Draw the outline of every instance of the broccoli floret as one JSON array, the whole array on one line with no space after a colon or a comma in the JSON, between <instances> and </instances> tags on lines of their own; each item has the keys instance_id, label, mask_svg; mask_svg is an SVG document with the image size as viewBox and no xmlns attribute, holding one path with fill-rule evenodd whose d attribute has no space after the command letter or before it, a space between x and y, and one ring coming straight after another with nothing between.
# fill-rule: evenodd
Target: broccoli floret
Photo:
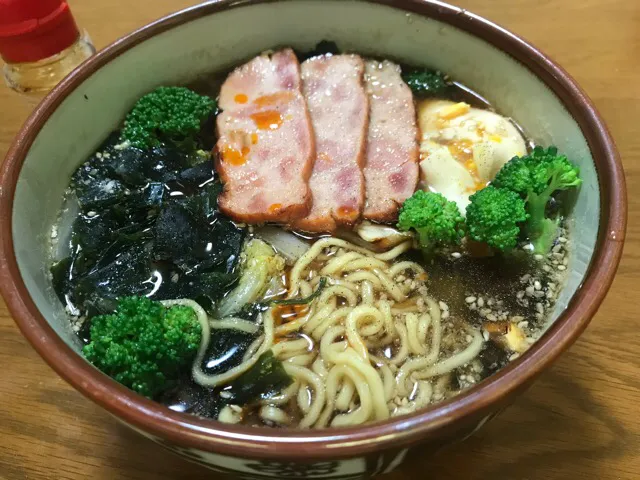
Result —
<instances>
[{"instance_id":1,"label":"broccoli floret","mask_svg":"<svg viewBox=\"0 0 640 480\"><path fill-rule=\"evenodd\" d=\"M194 359L199 347L201 338L201 326L194 311L189 307L177 305L167 308L159 302L143 297L133 297L121 298L117 308L113 314L96 316L91 321L90 334L91 341L83 349L84 356L95 366L118 382L150 399L175 384L184 368L189 367Z\"/></svg>"},{"instance_id":2,"label":"broccoli floret","mask_svg":"<svg viewBox=\"0 0 640 480\"><path fill-rule=\"evenodd\" d=\"M403 204L400 211L397 227L402 231L415 230L418 234L421 247L428 252L438 247L444 247L459 244L464 234L464 219L455 203L446 199L442 194L418 190L409 198Z\"/></svg>"},{"instance_id":3,"label":"broccoli floret","mask_svg":"<svg viewBox=\"0 0 640 480\"><path fill-rule=\"evenodd\" d=\"M449 83L443 74L437 71L429 69L416 69L401 73L402 77L414 94L418 97L430 97L442 94L449 88Z\"/></svg>"},{"instance_id":4,"label":"broccoli floret","mask_svg":"<svg viewBox=\"0 0 640 480\"><path fill-rule=\"evenodd\" d=\"M157 146L164 142L181 143L193 139L198 133L203 122L215 107L215 102L208 97L200 95L184 87L160 87L140 98L126 117L121 135L121 140L128 140L132 146L142 149Z\"/></svg>"},{"instance_id":5,"label":"broccoli floret","mask_svg":"<svg viewBox=\"0 0 640 480\"><path fill-rule=\"evenodd\" d=\"M525 203L518 194L509 190L496 188L490 185L470 196L470 202L466 211L466 218L469 237L476 241L483 242L499 250L509 250L516 246L521 229L520 224L528 219L528 215L525 209Z\"/></svg>"},{"instance_id":6,"label":"broccoli floret","mask_svg":"<svg viewBox=\"0 0 640 480\"><path fill-rule=\"evenodd\" d=\"M579 176L579 168L571 163L565 155L558 155L557 148L551 147L545 150L541 147L536 147L529 155L513 158L500 170L492 183L496 187L510 190L519 194L525 200L529 219L525 225L526 231L534 247L535 253L548 253L557 234L559 218L549 218L546 213L549 202L555 192L579 186L582 182Z\"/></svg>"}]
</instances>

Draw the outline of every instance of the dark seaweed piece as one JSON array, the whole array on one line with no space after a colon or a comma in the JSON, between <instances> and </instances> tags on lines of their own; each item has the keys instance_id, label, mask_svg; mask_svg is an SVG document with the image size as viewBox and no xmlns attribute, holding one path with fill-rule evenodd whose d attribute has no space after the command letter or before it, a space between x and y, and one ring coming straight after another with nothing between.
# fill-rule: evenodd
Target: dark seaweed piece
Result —
<instances>
[{"instance_id":1,"label":"dark seaweed piece","mask_svg":"<svg viewBox=\"0 0 640 480\"><path fill-rule=\"evenodd\" d=\"M76 252L52 273L56 276L55 289L62 301L69 293L72 302L83 311L104 313L115 306L115 299L121 295L151 295L156 299L179 298L191 298L199 302L207 311L213 311L215 304L236 283L237 277L233 272L243 243L245 231L217 213L216 205L220 184L212 182L199 190L195 196L172 200L161 182L153 182L100 211L78 216L74 224L71 249ZM123 257L133 264L128 268L121 263ZM135 245L137 249L134 258L129 258Z\"/></svg>"},{"instance_id":2,"label":"dark seaweed piece","mask_svg":"<svg viewBox=\"0 0 640 480\"><path fill-rule=\"evenodd\" d=\"M186 167L190 166L193 161L192 157L172 147L160 146L147 151L140 150L132 147L125 148L111 155L109 163L115 176L131 186L141 186L150 181L155 182L165 182L175 180L179 172Z\"/></svg>"},{"instance_id":3,"label":"dark seaweed piece","mask_svg":"<svg viewBox=\"0 0 640 480\"><path fill-rule=\"evenodd\" d=\"M212 329L210 342L201 365L202 369L206 374L213 375L224 372L239 365L243 361L243 357L250 344L255 340L256 335L247 333L236 329Z\"/></svg>"},{"instance_id":4,"label":"dark seaweed piece","mask_svg":"<svg viewBox=\"0 0 640 480\"><path fill-rule=\"evenodd\" d=\"M76 305L84 315L108 312L115 306L115 299L121 295L148 295L155 299L192 298L210 312L238 279L234 272L244 240L245 231L217 212L217 198L223 187L216 178L210 153L197 149L203 147L212 148L215 141L215 109L197 137L184 144L174 143L143 150L122 144L118 132L113 132L98 149L73 175L70 185L79 201L81 212L75 219L70 246L72 254L51 268L54 289L62 301Z\"/></svg>"},{"instance_id":5,"label":"dark seaweed piece","mask_svg":"<svg viewBox=\"0 0 640 480\"><path fill-rule=\"evenodd\" d=\"M225 217L217 214L217 199L223 188L221 182L216 180L205 184L199 191L197 195L193 195L188 197L183 200L184 205L197 216L201 216L205 217L211 221L218 220L233 223Z\"/></svg>"},{"instance_id":6,"label":"dark seaweed piece","mask_svg":"<svg viewBox=\"0 0 640 480\"><path fill-rule=\"evenodd\" d=\"M204 272L196 274L188 274L184 276L181 288L181 294L182 298L192 298L197 300L203 297L209 298L211 303L218 301L235 285L238 279L237 275L232 273L214 272Z\"/></svg>"},{"instance_id":7,"label":"dark seaweed piece","mask_svg":"<svg viewBox=\"0 0 640 480\"><path fill-rule=\"evenodd\" d=\"M101 269L111 264L116 261L121 253L136 247L140 252L144 251L147 255L148 259L151 260L150 247L149 241L153 238L150 230L138 230L140 231L126 232L122 231L118 233L113 242L101 251L98 256L93 258L93 266L89 272L89 274L96 270Z\"/></svg>"},{"instance_id":8,"label":"dark seaweed piece","mask_svg":"<svg viewBox=\"0 0 640 480\"><path fill-rule=\"evenodd\" d=\"M425 68L423 69L410 69L402 72L402 77L412 91L415 96L421 98L443 95L450 89L451 84L441 72L434 70Z\"/></svg>"},{"instance_id":9,"label":"dark seaweed piece","mask_svg":"<svg viewBox=\"0 0 640 480\"><path fill-rule=\"evenodd\" d=\"M310 58L322 55L331 54L337 54L341 53L340 50L335 42L327 40L321 40L312 50L308 51L300 51L296 50L295 52L300 62L301 62Z\"/></svg>"},{"instance_id":10,"label":"dark seaweed piece","mask_svg":"<svg viewBox=\"0 0 640 480\"><path fill-rule=\"evenodd\" d=\"M280 391L290 385L292 380L286 372L281 362L269 350L261 355L253 366L243 374L234 380L225 391L229 393L230 399L229 403L240 405L246 404L261 398L266 398Z\"/></svg>"},{"instance_id":11,"label":"dark seaweed piece","mask_svg":"<svg viewBox=\"0 0 640 480\"><path fill-rule=\"evenodd\" d=\"M210 188L215 184L219 184L215 179L215 174L213 170L213 161L209 159L179 172L175 180L167 182L166 186L170 193L174 198L197 195ZM217 201L217 192L214 201L214 206ZM218 191L216 186L216 192Z\"/></svg>"},{"instance_id":12,"label":"dark seaweed piece","mask_svg":"<svg viewBox=\"0 0 640 480\"><path fill-rule=\"evenodd\" d=\"M155 255L158 260L170 259L185 271L195 270L206 271L213 269L229 272L233 271L243 243L245 231L226 218L217 214L217 196L220 190L219 182L211 182L197 195L185 198L181 203L174 203L163 206L155 226Z\"/></svg>"},{"instance_id":13,"label":"dark seaweed piece","mask_svg":"<svg viewBox=\"0 0 640 480\"><path fill-rule=\"evenodd\" d=\"M194 300L208 312L212 314L214 310L214 306L235 284L238 278L236 274L222 272L182 273L178 268L172 271L163 275L164 280L162 286L153 298L159 299L182 298L188 298Z\"/></svg>"},{"instance_id":14,"label":"dark seaweed piece","mask_svg":"<svg viewBox=\"0 0 640 480\"><path fill-rule=\"evenodd\" d=\"M205 267L209 268L214 265L218 268L224 268L225 272L234 272L238 261L246 233L245 229L237 227L234 223L220 216L210 228L207 245L211 244L217 247L207 252L208 257L206 262L203 261L202 264L197 266L200 269Z\"/></svg>"},{"instance_id":15,"label":"dark seaweed piece","mask_svg":"<svg viewBox=\"0 0 640 480\"><path fill-rule=\"evenodd\" d=\"M90 271L93 265L94 259L87 255L81 247L75 246L72 254L53 265L51 269L52 279L52 286L60 298L66 303L68 299L65 298L65 295L73 293L76 281Z\"/></svg>"},{"instance_id":16,"label":"dark seaweed piece","mask_svg":"<svg viewBox=\"0 0 640 480\"><path fill-rule=\"evenodd\" d=\"M157 214L157 208L162 200L163 192L162 184L149 184L145 189L123 198L121 202L114 204L103 210L92 211L79 215L76 219L73 226L73 243L83 249L86 255L90 256L97 251L102 251L122 235L127 235L149 228Z\"/></svg>"},{"instance_id":17,"label":"dark seaweed piece","mask_svg":"<svg viewBox=\"0 0 640 480\"><path fill-rule=\"evenodd\" d=\"M80 339L84 345L91 343L91 318L87 318L82 324L80 328L77 332L77 335Z\"/></svg>"},{"instance_id":18,"label":"dark seaweed piece","mask_svg":"<svg viewBox=\"0 0 640 480\"><path fill-rule=\"evenodd\" d=\"M159 182L151 182L145 186L142 192L142 200L144 204L150 207L158 207L162 205L164 196L165 190L164 184Z\"/></svg>"},{"instance_id":19,"label":"dark seaweed piece","mask_svg":"<svg viewBox=\"0 0 640 480\"><path fill-rule=\"evenodd\" d=\"M217 100L211 112L204 121L197 140L203 150L210 151L214 148L217 140L216 133L216 119L221 110L219 109Z\"/></svg>"},{"instance_id":20,"label":"dark seaweed piece","mask_svg":"<svg viewBox=\"0 0 640 480\"><path fill-rule=\"evenodd\" d=\"M89 178L82 182L76 184L75 190L81 209L86 212L93 210L100 210L120 201L126 194L128 190L120 181L105 177L103 178Z\"/></svg>"},{"instance_id":21,"label":"dark seaweed piece","mask_svg":"<svg viewBox=\"0 0 640 480\"><path fill-rule=\"evenodd\" d=\"M327 283L326 277L321 277L318 286L316 290L306 297L301 298L297 298L278 300L273 300L272 303L278 305L303 305L309 303L320 295L322 291L325 287Z\"/></svg>"},{"instance_id":22,"label":"dark seaweed piece","mask_svg":"<svg viewBox=\"0 0 640 480\"><path fill-rule=\"evenodd\" d=\"M188 378L186 378L172 388L164 392L155 399L175 411L183 412L208 418L217 418L222 408L229 402L221 397L219 389L204 388L196 384Z\"/></svg>"},{"instance_id":23,"label":"dark seaweed piece","mask_svg":"<svg viewBox=\"0 0 640 480\"><path fill-rule=\"evenodd\" d=\"M148 181L147 169L147 164L150 158L144 151L134 148L126 148L114 152L110 156L108 164L112 174L128 184L134 186L144 185Z\"/></svg>"},{"instance_id":24,"label":"dark seaweed piece","mask_svg":"<svg viewBox=\"0 0 640 480\"><path fill-rule=\"evenodd\" d=\"M200 241L197 222L189 211L183 206L179 204L168 204L163 207L159 214L155 225L154 240L154 255L156 260L174 260L180 267L188 261L191 257L193 251L197 248Z\"/></svg>"},{"instance_id":25,"label":"dark seaweed piece","mask_svg":"<svg viewBox=\"0 0 640 480\"><path fill-rule=\"evenodd\" d=\"M90 316L112 312L117 305L117 299L123 296L129 296L133 295L144 296L151 294L156 287L155 284L156 276L152 265L150 251L141 243L135 243L123 249L112 246L98 261L88 274L79 279L73 292L76 303L81 304Z\"/></svg>"},{"instance_id":26,"label":"dark seaweed piece","mask_svg":"<svg viewBox=\"0 0 640 480\"><path fill-rule=\"evenodd\" d=\"M191 167L190 167L180 172L176 181L182 186L182 191L186 194L196 193L197 189L203 187L206 183L211 181L214 177L213 165L213 161L208 160Z\"/></svg>"},{"instance_id":27,"label":"dark seaweed piece","mask_svg":"<svg viewBox=\"0 0 640 480\"><path fill-rule=\"evenodd\" d=\"M235 317L256 323L258 319L259 314L269 309L269 304L265 303L254 303L250 304L244 305L240 311L234 314L234 318Z\"/></svg>"},{"instance_id":28,"label":"dark seaweed piece","mask_svg":"<svg viewBox=\"0 0 640 480\"><path fill-rule=\"evenodd\" d=\"M190 153L186 155L185 152L179 149L167 146L160 146L152 149L151 152L147 152L147 156L149 160L147 173L150 180L162 181L166 183L167 181L176 179L179 172L186 167L191 166L196 160L196 156Z\"/></svg>"},{"instance_id":29,"label":"dark seaweed piece","mask_svg":"<svg viewBox=\"0 0 640 480\"><path fill-rule=\"evenodd\" d=\"M103 217L99 215L89 216L81 214L76 218L73 227L73 244L81 247L85 252L90 253L96 252L104 248L111 243L114 233L119 227L116 221L107 214Z\"/></svg>"}]
</instances>

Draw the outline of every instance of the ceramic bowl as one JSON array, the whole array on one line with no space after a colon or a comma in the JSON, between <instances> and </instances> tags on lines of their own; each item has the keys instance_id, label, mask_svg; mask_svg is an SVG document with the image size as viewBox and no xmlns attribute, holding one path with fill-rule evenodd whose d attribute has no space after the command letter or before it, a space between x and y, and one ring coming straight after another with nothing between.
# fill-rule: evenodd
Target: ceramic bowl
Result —
<instances>
[{"instance_id":1,"label":"ceramic bowl","mask_svg":"<svg viewBox=\"0 0 640 480\"><path fill-rule=\"evenodd\" d=\"M591 102L566 72L535 48L508 31L473 14L438 1L416 0L300 0L278 1L222 0L203 4L159 20L112 44L80 67L47 97L21 129L2 166L0 190L0 272L2 293L21 331L50 366L73 386L131 428L186 457L213 469L246 477L353 478L392 470L415 448L423 455L472 434L513 400L579 336L600 305L612 281L622 250L626 218L626 195L622 168L612 139ZM359 427L311 431L263 429L228 425L175 412L132 393L90 366L79 353L79 345L52 290L47 270L50 233L72 172L120 122L135 99L159 85L185 83L208 72L227 68L270 48L286 45L308 50L322 39L333 39L343 49L439 68L487 98L500 112L514 118L536 142L556 145L579 163L584 181L573 211L575 230L568 282L557 305L555 323L528 352L495 375L453 399L410 415Z\"/></svg>"}]
</instances>

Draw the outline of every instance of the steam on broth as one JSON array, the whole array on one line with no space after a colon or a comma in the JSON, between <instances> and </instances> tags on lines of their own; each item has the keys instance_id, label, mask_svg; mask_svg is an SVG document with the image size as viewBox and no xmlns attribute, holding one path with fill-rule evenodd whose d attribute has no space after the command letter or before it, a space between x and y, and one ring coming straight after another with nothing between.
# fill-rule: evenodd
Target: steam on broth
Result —
<instances>
[{"instance_id":1,"label":"steam on broth","mask_svg":"<svg viewBox=\"0 0 640 480\"><path fill-rule=\"evenodd\" d=\"M226 422L259 426L313 428L357 425L409 413L455 396L489 376L526 351L547 328L566 274L571 235L566 220L566 196L580 184L578 169L554 148L537 147L511 119L501 116L482 96L439 72L339 52L331 42L322 42L315 52L300 53L288 49L262 54L230 71L211 75L185 87L161 87L138 100L122 124L73 175L53 244L52 282L89 361L120 383L173 409Z\"/></svg>"}]
</instances>

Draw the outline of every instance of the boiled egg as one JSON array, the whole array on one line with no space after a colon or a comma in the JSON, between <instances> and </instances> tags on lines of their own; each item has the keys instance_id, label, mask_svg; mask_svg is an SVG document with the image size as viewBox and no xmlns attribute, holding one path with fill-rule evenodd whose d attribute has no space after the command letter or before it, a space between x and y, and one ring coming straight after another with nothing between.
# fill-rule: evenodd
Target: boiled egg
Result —
<instances>
[{"instance_id":1,"label":"boiled egg","mask_svg":"<svg viewBox=\"0 0 640 480\"><path fill-rule=\"evenodd\" d=\"M420 152L421 183L423 189L438 192L457 204L463 215L469 202L469 196L487 185L495 176L502 166L512 158L526 154L525 140L512 122L497 113L472 107L468 103L443 100L424 100L418 104L418 118L421 131Z\"/></svg>"}]
</instances>

